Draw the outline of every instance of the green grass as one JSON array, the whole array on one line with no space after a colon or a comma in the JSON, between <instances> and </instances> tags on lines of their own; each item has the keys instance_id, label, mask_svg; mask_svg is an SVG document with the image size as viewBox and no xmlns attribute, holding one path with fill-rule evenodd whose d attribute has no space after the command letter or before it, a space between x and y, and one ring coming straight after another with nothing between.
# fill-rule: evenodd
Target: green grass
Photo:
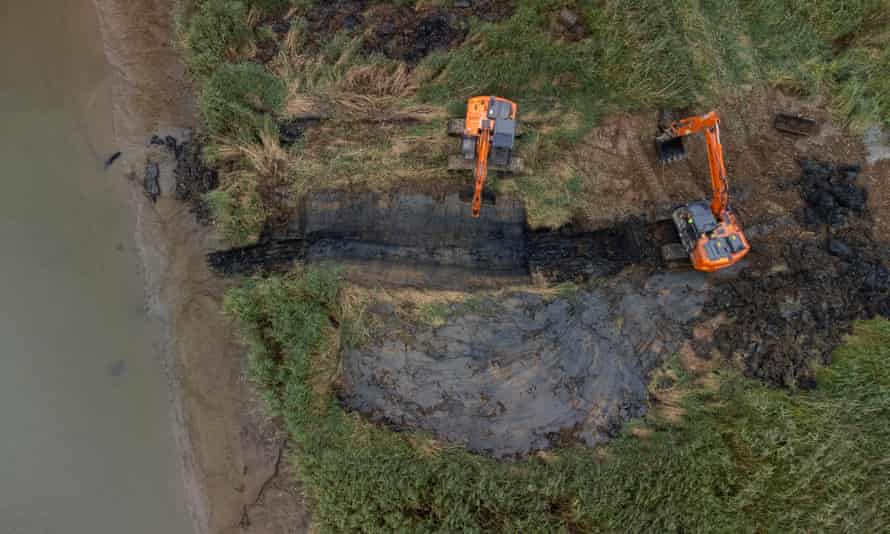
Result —
<instances>
[{"instance_id":1,"label":"green grass","mask_svg":"<svg viewBox=\"0 0 890 534\"><path fill-rule=\"evenodd\" d=\"M619 0L604 3L591 0L561 1L520 0L515 16L499 23L477 23L464 45L452 51L432 54L420 66L441 74L421 90L422 99L452 104L474 94L494 93L520 101L525 111L544 112L556 109L579 112L589 124L604 110L630 110L660 106L681 106L709 99L738 85L759 80L783 86L803 94L830 93L842 118L858 121L889 119L890 109L885 90L890 79L886 68L890 4L885 0L678 0L670 3L658 0ZM582 15L590 37L573 43L556 38L549 25L560 7L573 4ZM858 35L849 49L833 51L834 41Z\"/></svg>"},{"instance_id":2,"label":"green grass","mask_svg":"<svg viewBox=\"0 0 890 534\"><path fill-rule=\"evenodd\" d=\"M350 319L338 302L336 275L322 269L284 278L252 279L226 296L227 311L240 319L250 346L250 373L266 393L272 412L282 417L298 448L294 461L310 495L317 523L322 532L557 532L582 531L663 532L804 532L825 531L878 532L890 523L890 448L890 322L878 320L861 323L845 346L837 351L835 365L823 372L817 390L790 395L728 373L719 392L687 396L685 403L686 414L679 425L649 419L650 437L638 439L629 430L604 449L573 448L556 451L547 460L535 458L510 462L497 462L412 432L396 433L371 424L341 409L330 386L339 363L336 348L340 342L332 319L347 325Z\"/></svg>"},{"instance_id":3,"label":"green grass","mask_svg":"<svg viewBox=\"0 0 890 534\"><path fill-rule=\"evenodd\" d=\"M194 11L185 27L185 36L187 51L186 59L193 73L200 77L209 77L222 64L226 61L226 54L231 49L236 49L246 43L250 35L250 31L246 24L247 6L244 2L229 0L206 0L193 6Z\"/></svg>"},{"instance_id":4,"label":"green grass","mask_svg":"<svg viewBox=\"0 0 890 534\"><path fill-rule=\"evenodd\" d=\"M225 63L218 68L203 86L199 99L199 107L204 124L211 134L219 136L250 136L256 133L264 124L266 116L274 116L278 114L284 102L286 88L283 82L260 65L253 63Z\"/></svg>"}]
</instances>

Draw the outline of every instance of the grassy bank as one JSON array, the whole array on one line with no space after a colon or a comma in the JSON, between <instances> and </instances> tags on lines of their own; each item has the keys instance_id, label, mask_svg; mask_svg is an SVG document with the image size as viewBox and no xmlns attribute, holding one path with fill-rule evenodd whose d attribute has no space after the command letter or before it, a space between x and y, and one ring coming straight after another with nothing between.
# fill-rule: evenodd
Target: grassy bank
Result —
<instances>
[{"instance_id":1,"label":"grassy bank","mask_svg":"<svg viewBox=\"0 0 890 534\"><path fill-rule=\"evenodd\" d=\"M523 117L530 122L530 132L520 148L530 165L533 180L517 180L514 185L544 225L565 221L580 190L555 168L604 112L690 105L700 108L751 85L766 84L803 97L825 95L839 119L857 125L890 120L890 0L767 0L691 1L619 0L605 3L588 0L518 0L512 15L496 23L469 19L464 40L452 49L432 51L415 66L391 59L365 46L364 28L328 34L313 33L308 16L316 2L277 0L184 0L179 28L190 66L200 85L200 111L214 144L209 152L224 155L222 187L210 200L224 232L237 244L254 240L264 220L276 221L294 210L299 196L311 189L349 186L383 190L406 183L417 185L467 182L444 172L447 156L453 148L440 129L444 117L461 114L466 97L492 92L521 102ZM329 117L328 121L293 146L281 147L276 132L280 124L304 117ZM569 8L577 19L569 29L559 21L562 8ZM400 5L448 6L450 2L399 2ZM257 165L258 148L267 164Z\"/></svg>"},{"instance_id":2,"label":"grassy bank","mask_svg":"<svg viewBox=\"0 0 890 534\"><path fill-rule=\"evenodd\" d=\"M846 344L837 351L835 365L822 372L817 389L793 394L769 389L726 371L716 392L691 387L683 402L684 417L675 423L653 417L629 424L621 437L602 449L570 448L515 462L497 462L433 440L421 433L392 433L343 410L336 400L335 381L342 347L360 339L362 328L352 320L356 308L339 290L335 273L312 270L281 278L253 279L228 294L227 311L240 319L249 346L251 375L265 393L272 413L281 417L298 447L294 460L311 498L318 523L324 531L457 531L480 532L644 531L840 531L877 532L890 523L886 502L890 502L890 454L888 450L890 406L890 322L878 320L861 323ZM695 377L687 376L672 387L686 388Z\"/></svg>"}]
</instances>

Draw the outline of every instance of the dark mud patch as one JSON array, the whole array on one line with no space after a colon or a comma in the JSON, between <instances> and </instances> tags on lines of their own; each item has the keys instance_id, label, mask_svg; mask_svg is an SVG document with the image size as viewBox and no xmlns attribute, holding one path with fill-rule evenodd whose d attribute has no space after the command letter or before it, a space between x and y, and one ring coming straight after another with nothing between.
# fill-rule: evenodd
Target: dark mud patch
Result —
<instances>
[{"instance_id":1,"label":"dark mud patch","mask_svg":"<svg viewBox=\"0 0 890 534\"><path fill-rule=\"evenodd\" d=\"M802 175L798 183L805 205L801 220L812 232L798 232L778 249L778 256L772 260L754 263L736 278L717 285L706 315L725 313L731 320L717 329L715 345L724 355L742 363L747 374L776 386L811 386L815 384L812 363L831 364L831 354L851 330L854 321L882 315L890 318L890 272L886 267L888 244L872 239L868 216L864 211L866 191L855 184L859 167L806 161L802 165Z\"/></svg>"},{"instance_id":2,"label":"dark mud patch","mask_svg":"<svg viewBox=\"0 0 890 534\"><path fill-rule=\"evenodd\" d=\"M445 441L463 443L471 450L502 457L548 448L571 438L593 446L614 436L623 421L646 413L648 372L667 356L677 351L706 300L707 277L698 273L665 273L634 281L629 280L548 303L536 294L518 292L503 299L483 301L442 328L393 333L379 345L346 353L343 400L346 405L397 428L424 428Z\"/></svg>"},{"instance_id":3,"label":"dark mud patch","mask_svg":"<svg viewBox=\"0 0 890 534\"><path fill-rule=\"evenodd\" d=\"M174 169L175 189L175 195L177 200L187 203L200 224L209 224L212 218L210 211L203 198L205 194L219 186L218 171L207 166L202 159L202 151L204 143L199 139L180 142L172 136L161 137L153 136L149 144L164 146L176 159L176 165Z\"/></svg>"},{"instance_id":4,"label":"dark mud patch","mask_svg":"<svg viewBox=\"0 0 890 534\"><path fill-rule=\"evenodd\" d=\"M319 2L305 14L309 35L314 47L321 49L335 34L343 31L362 36L364 50L369 53L380 53L390 58L414 65L429 54L437 50L444 50L461 45L468 35L470 18L474 17L489 22L496 22L513 15L516 6L514 1L495 0L454 1L450 7L419 8L391 3L375 3L364 0L337 0L329 2Z\"/></svg>"},{"instance_id":5,"label":"dark mud patch","mask_svg":"<svg viewBox=\"0 0 890 534\"><path fill-rule=\"evenodd\" d=\"M315 2L313 7L305 15L310 33L318 43L323 43L329 38L340 31L355 31L360 29L364 23L364 12L368 4L368 0L331 0L333 1Z\"/></svg>"},{"instance_id":6,"label":"dark mud patch","mask_svg":"<svg viewBox=\"0 0 890 534\"><path fill-rule=\"evenodd\" d=\"M442 9L419 11L406 6L380 5L370 10L365 16L369 29L365 32L364 43L366 51L379 52L392 59L400 60L410 64L415 64L431 52L459 45L465 37L468 31L466 25L461 23L457 17Z\"/></svg>"}]
</instances>

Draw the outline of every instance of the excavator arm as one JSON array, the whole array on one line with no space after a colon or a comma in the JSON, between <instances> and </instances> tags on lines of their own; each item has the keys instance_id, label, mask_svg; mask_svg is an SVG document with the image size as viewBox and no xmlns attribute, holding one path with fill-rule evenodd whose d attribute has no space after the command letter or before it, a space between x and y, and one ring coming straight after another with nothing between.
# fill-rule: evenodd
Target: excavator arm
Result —
<instances>
[{"instance_id":1,"label":"excavator arm","mask_svg":"<svg viewBox=\"0 0 890 534\"><path fill-rule=\"evenodd\" d=\"M484 127L477 141L477 156L475 170L475 185L474 194L472 202L472 217L480 217L482 202L482 195L488 171L488 162L491 146L491 130Z\"/></svg>"},{"instance_id":2,"label":"excavator arm","mask_svg":"<svg viewBox=\"0 0 890 534\"><path fill-rule=\"evenodd\" d=\"M719 128L719 118L716 112L712 111L704 115L683 119L673 123L659 136L665 140L677 139L700 132L704 133L706 142L711 184L713 196L711 202L711 211L718 220L723 219L723 214L729 206L728 181L723 158L723 153Z\"/></svg>"}]
</instances>

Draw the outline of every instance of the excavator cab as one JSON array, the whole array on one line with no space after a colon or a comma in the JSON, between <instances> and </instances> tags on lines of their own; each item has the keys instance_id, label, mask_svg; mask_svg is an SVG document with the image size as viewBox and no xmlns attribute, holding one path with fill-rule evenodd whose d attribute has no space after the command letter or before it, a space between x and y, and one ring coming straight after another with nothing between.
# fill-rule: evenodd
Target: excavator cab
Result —
<instances>
[{"instance_id":1,"label":"excavator cab","mask_svg":"<svg viewBox=\"0 0 890 534\"><path fill-rule=\"evenodd\" d=\"M702 116L685 119L661 126L656 137L656 150L659 160L666 162L676 161L687 157L683 139L692 133L703 132L706 140L713 193L712 201L703 200L691 202L675 209L671 216L682 243L666 245L662 251L665 260L670 261L678 259L684 255L688 256L696 270L711 272L731 266L741 260L750 251L750 246L729 204L729 192L719 132L719 119L714 111Z\"/></svg>"}]
</instances>

